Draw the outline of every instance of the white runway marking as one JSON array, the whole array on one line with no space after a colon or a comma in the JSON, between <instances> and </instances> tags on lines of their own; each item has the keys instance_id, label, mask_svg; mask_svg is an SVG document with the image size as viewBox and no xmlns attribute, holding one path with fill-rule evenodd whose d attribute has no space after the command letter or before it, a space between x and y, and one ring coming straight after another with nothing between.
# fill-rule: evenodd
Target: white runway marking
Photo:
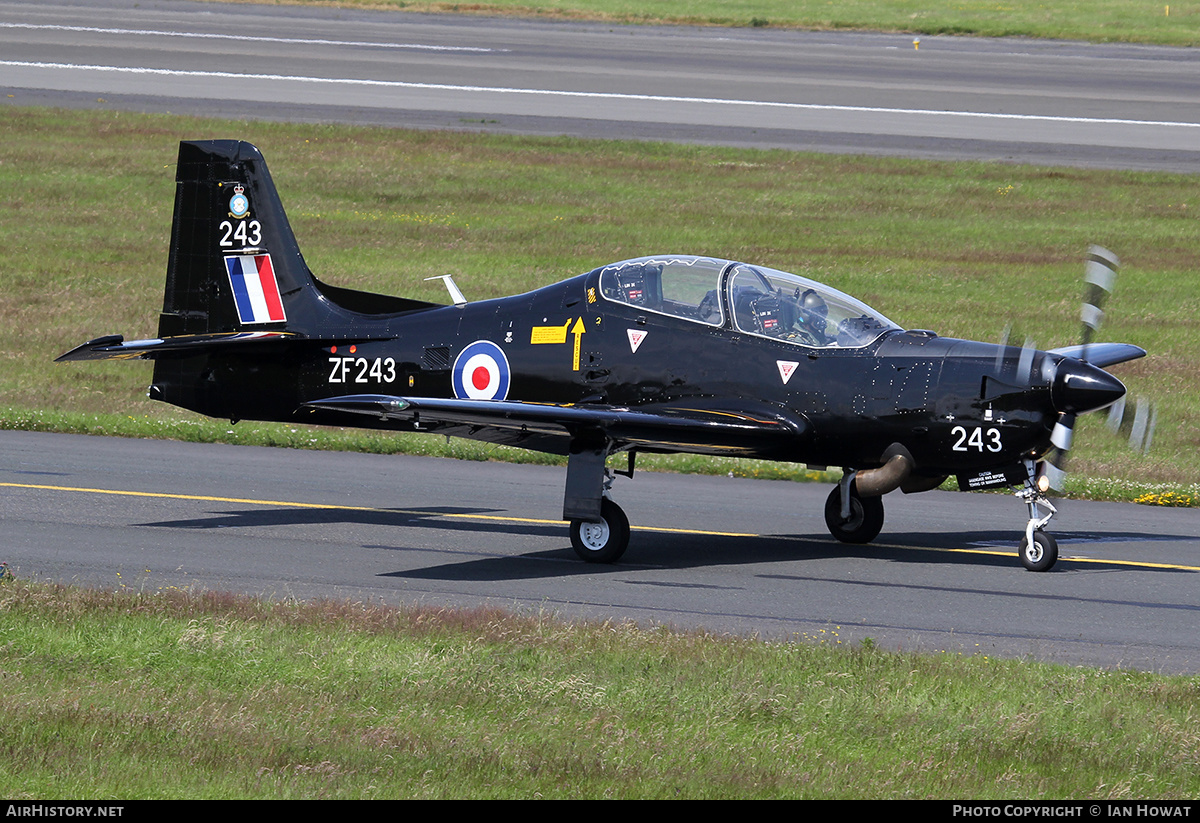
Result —
<instances>
[{"instance_id":1,"label":"white runway marking","mask_svg":"<svg viewBox=\"0 0 1200 823\"><path fill-rule=\"evenodd\" d=\"M356 78L330 78L309 76L166 69L146 67L128 67L21 61L0 61L0 66L27 68L151 75L173 77L275 81L314 84L485 93L647 102L685 103L811 111L912 115L925 117L1102 125L1144 126L1162 128L1200 129L1200 123L1191 122L1136 120L1113 118L1096 118L980 112L830 105L771 101L606 92L593 92L527 88L442 84Z\"/></svg>"},{"instance_id":2,"label":"white runway marking","mask_svg":"<svg viewBox=\"0 0 1200 823\"><path fill-rule=\"evenodd\" d=\"M346 46L433 51L489 53L501 52L509 50L481 47L452 46L412 43L397 43L366 41L351 41L315 38L288 38L210 33L110 28L82 26L20 24L13 23L0 23L0 28L34 30L46 30L138 36L151 36L290 44Z\"/></svg>"}]
</instances>

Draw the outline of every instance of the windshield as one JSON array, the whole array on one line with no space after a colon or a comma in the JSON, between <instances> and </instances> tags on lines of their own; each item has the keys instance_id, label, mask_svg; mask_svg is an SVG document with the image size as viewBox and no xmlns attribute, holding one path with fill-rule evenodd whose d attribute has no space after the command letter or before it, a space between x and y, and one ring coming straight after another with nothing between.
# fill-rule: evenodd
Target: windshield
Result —
<instances>
[{"instance_id":1,"label":"windshield","mask_svg":"<svg viewBox=\"0 0 1200 823\"><path fill-rule=\"evenodd\" d=\"M862 302L832 288L800 276L763 267L735 264L728 282L729 300L736 327L742 331L811 347L836 347L849 348L866 346L885 332L901 328Z\"/></svg>"}]
</instances>

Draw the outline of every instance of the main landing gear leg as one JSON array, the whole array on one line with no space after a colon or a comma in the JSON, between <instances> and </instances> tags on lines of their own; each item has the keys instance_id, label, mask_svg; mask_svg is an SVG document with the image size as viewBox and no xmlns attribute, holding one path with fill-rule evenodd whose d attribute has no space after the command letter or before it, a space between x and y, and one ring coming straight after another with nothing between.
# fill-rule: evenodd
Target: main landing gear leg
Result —
<instances>
[{"instance_id":1,"label":"main landing gear leg","mask_svg":"<svg viewBox=\"0 0 1200 823\"><path fill-rule=\"evenodd\" d=\"M1057 541L1043 530L1057 511L1038 485L1038 477L1035 464L1030 460L1025 461L1027 478L1022 489L1015 494L1027 504L1029 519L1017 554L1025 568L1031 571L1048 571L1056 564L1058 557ZM1043 508L1048 512L1044 515L1040 512Z\"/></svg>"},{"instance_id":2,"label":"main landing gear leg","mask_svg":"<svg viewBox=\"0 0 1200 823\"><path fill-rule=\"evenodd\" d=\"M567 479L564 500L563 519L570 521L571 546L582 560L593 563L614 563L623 555L628 545L630 530L628 519L621 508L608 497L614 477L605 465L608 449L590 448L573 449L568 458ZM632 456L628 474L632 474Z\"/></svg>"}]
</instances>

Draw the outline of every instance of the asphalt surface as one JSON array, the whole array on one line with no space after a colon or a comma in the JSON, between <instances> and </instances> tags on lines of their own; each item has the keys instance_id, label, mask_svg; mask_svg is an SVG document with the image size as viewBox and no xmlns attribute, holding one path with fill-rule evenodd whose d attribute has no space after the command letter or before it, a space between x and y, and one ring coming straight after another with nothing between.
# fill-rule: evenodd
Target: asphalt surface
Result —
<instances>
[{"instance_id":1,"label":"asphalt surface","mask_svg":"<svg viewBox=\"0 0 1200 823\"><path fill-rule=\"evenodd\" d=\"M1026 515L1020 502L1006 494L932 493L888 496L886 530L872 546L845 546L828 537L821 511L828 488L823 485L640 472L616 483L615 494L635 528L625 559L608 567L577 561L560 515L565 468L2 431L0 435L0 553L19 577L142 590L189 586L269 596L462 606L492 605L577 619L611 619L833 644L856 644L867 638L889 648L961 654L985 654L1180 673L1200 673L1200 600L1200 519L1193 510L1063 500L1053 526L1064 559L1049 573L1026 572L1014 554Z\"/></svg>"},{"instance_id":2,"label":"asphalt surface","mask_svg":"<svg viewBox=\"0 0 1200 823\"><path fill-rule=\"evenodd\" d=\"M3 0L0 5L0 101L18 104L51 104L256 118L710 143L807 150L1195 172L1200 169L1200 52L1188 49L926 36L915 49L912 36L740 29L624 26L193 2Z\"/></svg>"},{"instance_id":3,"label":"asphalt surface","mask_svg":"<svg viewBox=\"0 0 1200 823\"><path fill-rule=\"evenodd\" d=\"M267 595L509 607L840 644L872 639L891 648L1012 656L1183 673L1200 672L1196 585L1200 562L1200 520L1193 511L1065 500L1052 526L1065 558L1048 574L1025 573L1014 556L1025 509L1009 495L890 494L886 530L871 547L847 547L829 539L820 513L828 488L812 485L640 473L617 484L616 495L636 528L623 563L599 568L576 561L559 520L564 470L541 467L0 432L0 554L20 577L144 588L193 585ZM624 27L184 2L0 2L0 101L272 119L649 139L825 151L1200 172L1200 55L1185 49L923 37L918 50L908 37L743 30Z\"/></svg>"}]
</instances>

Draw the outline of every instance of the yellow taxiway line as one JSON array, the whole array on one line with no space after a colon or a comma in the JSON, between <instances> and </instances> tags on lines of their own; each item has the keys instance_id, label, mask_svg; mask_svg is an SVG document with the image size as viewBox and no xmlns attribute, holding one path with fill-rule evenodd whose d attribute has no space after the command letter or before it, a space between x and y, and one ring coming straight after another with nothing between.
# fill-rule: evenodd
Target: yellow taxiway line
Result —
<instances>
[{"instance_id":1,"label":"yellow taxiway line","mask_svg":"<svg viewBox=\"0 0 1200 823\"><path fill-rule=\"evenodd\" d=\"M250 498L241 498L64 486L0 482L0 488L10 488L122 496L312 509L383 512L480 521L550 525L562 524L561 520L463 513L433 513L415 510L393 509L322 503L309 503ZM795 536L716 531L650 526L631 526L633 530L651 532L715 537L777 539L801 542L825 543L829 538L812 538ZM1196 572L1200 572L1200 566L1069 556L1060 556L1060 562L1087 563ZM881 543L871 543L875 547L884 548L1010 557L1016 552L990 549L948 549Z\"/></svg>"}]
</instances>

